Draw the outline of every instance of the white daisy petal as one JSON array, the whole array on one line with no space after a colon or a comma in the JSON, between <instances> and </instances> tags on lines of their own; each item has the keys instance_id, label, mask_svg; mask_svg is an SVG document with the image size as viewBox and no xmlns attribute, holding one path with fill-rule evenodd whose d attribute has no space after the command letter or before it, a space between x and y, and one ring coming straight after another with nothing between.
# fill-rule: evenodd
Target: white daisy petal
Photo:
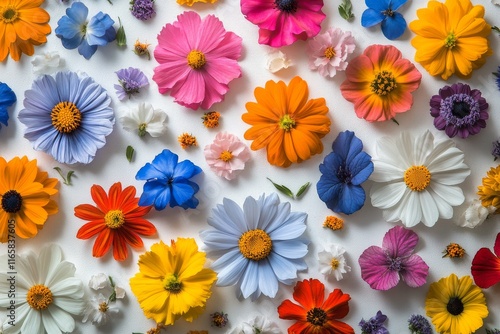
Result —
<instances>
[{"instance_id":1,"label":"white daisy petal","mask_svg":"<svg viewBox=\"0 0 500 334\"><path fill-rule=\"evenodd\" d=\"M378 207L382 209L387 209L397 205L403 196L408 190L407 186L402 182L397 183L383 184L377 184L372 187L370 195L371 197L371 202L373 206Z\"/></svg>"},{"instance_id":2,"label":"white daisy petal","mask_svg":"<svg viewBox=\"0 0 500 334\"><path fill-rule=\"evenodd\" d=\"M65 311L54 305L53 307L49 307L48 310L53 320L61 330L63 332L65 332L72 333L75 327L75 320Z\"/></svg>"},{"instance_id":3,"label":"white daisy petal","mask_svg":"<svg viewBox=\"0 0 500 334\"><path fill-rule=\"evenodd\" d=\"M430 185L432 190L444 200L452 206L457 206L463 203L465 199L463 192L459 187L453 186L444 185L439 183L434 183ZM442 217L447 219L452 217Z\"/></svg>"},{"instance_id":4,"label":"white daisy petal","mask_svg":"<svg viewBox=\"0 0 500 334\"><path fill-rule=\"evenodd\" d=\"M422 222L427 226L433 226L438 219L439 215L439 210L438 210L436 202L428 191L425 190L419 193L419 197L421 205L423 217L422 218Z\"/></svg>"},{"instance_id":5,"label":"white daisy petal","mask_svg":"<svg viewBox=\"0 0 500 334\"><path fill-rule=\"evenodd\" d=\"M43 325L41 318L42 318L42 312L38 312L37 310L31 309L27 314L26 318L23 324L20 329L21 333L44 334L45 331Z\"/></svg>"}]
</instances>

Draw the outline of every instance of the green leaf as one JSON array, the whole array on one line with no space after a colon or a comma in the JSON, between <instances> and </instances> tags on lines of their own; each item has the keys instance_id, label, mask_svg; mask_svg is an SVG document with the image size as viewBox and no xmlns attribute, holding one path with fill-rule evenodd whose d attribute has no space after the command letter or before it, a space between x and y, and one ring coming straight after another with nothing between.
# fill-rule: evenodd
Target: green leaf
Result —
<instances>
[{"instance_id":1,"label":"green leaf","mask_svg":"<svg viewBox=\"0 0 500 334\"><path fill-rule=\"evenodd\" d=\"M133 147L129 145L128 147L127 145L126 152L126 157L129 162L131 162L135 151Z\"/></svg>"},{"instance_id":2,"label":"green leaf","mask_svg":"<svg viewBox=\"0 0 500 334\"><path fill-rule=\"evenodd\" d=\"M117 44L119 47L123 47L126 46L126 36L124 28L121 22L120 16L119 18L118 16L119 22L119 28L117 29L116 36L116 40Z\"/></svg>"},{"instance_id":3,"label":"green leaf","mask_svg":"<svg viewBox=\"0 0 500 334\"><path fill-rule=\"evenodd\" d=\"M63 174L62 168L57 167L52 168L57 171L63 180L63 183L67 185L71 185L71 178L74 173L75 172L71 170L67 173L66 178Z\"/></svg>"},{"instance_id":4,"label":"green leaf","mask_svg":"<svg viewBox=\"0 0 500 334\"><path fill-rule=\"evenodd\" d=\"M348 21L352 20L354 17L353 13L352 12L352 4L350 0L343 0L341 4L339 5L338 10L341 17Z\"/></svg>"},{"instance_id":5,"label":"green leaf","mask_svg":"<svg viewBox=\"0 0 500 334\"><path fill-rule=\"evenodd\" d=\"M310 185L310 182L308 182L306 183L300 187L300 188L296 194L295 197L298 198L307 190Z\"/></svg>"},{"instance_id":6,"label":"green leaf","mask_svg":"<svg viewBox=\"0 0 500 334\"><path fill-rule=\"evenodd\" d=\"M272 179L267 178L274 186L275 188L287 196L293 199L294 197L293 192L288 188L286 186L277 184L271 180Z\"/></svg>"}]
</instances>

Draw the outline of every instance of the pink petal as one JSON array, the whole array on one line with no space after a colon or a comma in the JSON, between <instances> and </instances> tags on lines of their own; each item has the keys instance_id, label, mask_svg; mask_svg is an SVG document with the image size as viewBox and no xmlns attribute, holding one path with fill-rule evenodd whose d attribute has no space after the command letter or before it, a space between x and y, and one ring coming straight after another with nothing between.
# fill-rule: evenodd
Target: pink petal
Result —
<instances>
[{"instance_id":1,"label":"pink petal","mask_svg":"<svg viewBox=\"0 0 500 334\"><path fill-rule=\"evenodd\" d=\"M169 90L180 83L183 83L188 75L191 71L190 67L184 62L182 63L179 62L175 63L168 63L162 64L158 66L154 69L153 81L157 83L159 91L162 94L166 93Z\"/></svg>"},{"instance_id":2,"label":"pink petal","mask_svg":"<svg viewBox=\"0 0 500 334\"><path fill-rule=\"evenodd\" d=\"M371 288L378 290L388 290L396 286L400 279L398 272L389 270L388 263L389 260L383 249L377 246L371 246L362 253L358 261L360 263L362 279L369 284Z\"/></svg>"},{"instance_id":3,"label":"pink petal","mask_svg":"<svg viewBox=\"0 0 500 334\"><path fill-rule=\"evenodd\" d=\"M242 38L235 34L231 32L227 32L223 40L218 44L217 48L213 49L206 55L207 59L222 58L227 58L236 60L240 58L242 49Z\"/></svg>"},{"instance_id":4,"label":"pink petal","mask_svg":"<svg viewBox=\"0 0 500 334\"><path fill-rule=\"evenodd\" d=\"M231 59L227 58L220 58L212 59L207 57L207 62L203 69L216 81L221 84L227 84L233 80L233 79L241 77L241 70L236 60Z\"/></svg>"},{"instance_id":5,"label":"pink petal","mask_svg":"<svg viewBox=\"0 0 500 334\"><path fill-rule=\"evenodd\" d=\"M179 33L170 43L177 41L185 41L188 45L190 51L196 48L198 44L199 39L203 37L200 33L200 28L202 24L201 17L196 12L192 11L186 11L181 14L177 16L177 21L173 24L180 29Z\"/></svg>"},{"instance_id":6,"label":"pink petal","mask_svg":"<svg viewBox=\"0 0 500 334\"><path fill-rule=\"evenodd\" d=\"M189 106L190 108L197 109L203 101L205 97L205 81L202 73L198 71L192 70L188 74L183 81L179 80L172 88L171 95L175 98L175 102L185 106Z\"/></svg>"},{"instance_id":7,"label":"pink petal","mask_svg":"<svg viewBox=\"0 0 500 334\"><path fill-rule=\"evenodd\" d=\"M399 258L410 256L413 252L418 242L419 238L417 234L410 229L406 229L401 226L395 226L388 231L385 235L383 239L382 247L388 252L388 256L392 258L401 257Z\"/></svg>"},{"instance_id":8,"label":"pink petal","mask_svg":"<svg viewBox=\"0 0 500 334\"><path fill-rule=\"evenodd\" d=\"M428 274L429 269L428 265L424 262L420 256L413 254L403 262L404 269L400 271L403 280L411 287L419 287L425 284Z\"/></svg>"},{"instance_id":9,"label":"pink petal","mask_svg":"<svg viewBox=\"0 0 500 334\"><path fill-rule=\"evenodd\" d=\"M211 52L218 47L225 37L226 33L222 22L217 18L213 15L209 15L201 22L201 26L197 28L199 30L195 33L198 37L198 41L196 42L195 49L199 50L206 54Z\"/></svg>"}]
</instances>

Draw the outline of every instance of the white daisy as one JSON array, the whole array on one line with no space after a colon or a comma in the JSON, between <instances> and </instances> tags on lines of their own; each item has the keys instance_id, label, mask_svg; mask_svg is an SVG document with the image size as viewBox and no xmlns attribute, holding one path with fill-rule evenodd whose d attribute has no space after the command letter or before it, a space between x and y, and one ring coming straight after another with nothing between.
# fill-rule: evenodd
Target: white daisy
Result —
<instances>
[{"instance_id":1,"label":"white daisy","mask_svg":"<svg viewBox=\"0 0 500 334\"><path fill-rule=\"evenodd\" d=\"M33 73L37 75L50 74L54 73L62 66L63 62L59 55L58 51L53 51L49 52L46 52L41 55L35 56L31 62L33 66Z\"/></svg>"},{"instance_id":2,"label":"white daisy","mask_svg":"<svg viewBox=\"0 0 500 334\"><path fill-rule=\"evenodd\" d=\"M159 109L154 109L151 104L142 102L137 106L139 107L131 109L123 116L119 118L125 130L133 132L138 131L139 136L144 136L147 132L153 137L160 137L166 130L166 122L167 114Z\"/></svg>"},{"instance_id":3,"label":"white daisy","mask_svg":"<svg viewBox=\"0 0 500 334\"><path fill-rule=\"evenodd\" d=\"M282 334L282 332L276 324L264 316L262 315L257 315L247 322L244 322L239 326L231 330L228 334Z\"/></svg>"},{"instance_id":4,"label":"white daisy","mask_svg":"<svg viewBox=\"0 0 500 334\"><path fill-rule=\"evenodd\" d=\"M83 323L87 322L90 319L93 325L98 325L96 326L104 325L112 315L119 313L119 309L116 307L111 305L108 300L103 294L99 293L97 296L93 296L88 303L86 308L84 312L84 317L82 320Z\"/></svg>"},{"instance_id":5,"label":"white daisy","mask_svg":"<svg viewBox=\"0 0 500 334\"><path fill-rule=\"evenodd\" d=\"M376 182L370 193L372 205L384 210L383 215L386 220L390 222L401 221L405 226L410 227L422 222L427 226L433 226L439 218L450 219L453 215L453 206L458 206L464 202L464 195L459 186L470 173L470 169L464 162L464 153L456 147L451 139L435 140L431 132L427 131L422 135L415 137L405 131L397 137L383 137L377 141L376 151L379 158L373 158L374 170L370 179Z\"/></svg>"},{"instance_id":6,"label":"white daisy","mask_svg":"<svg viewBox=\"0 0 500 334\"><path fill-rule=\"evenodd\" d=\"M35 334L71 332L75 329L75 321L72 316L81 316L85 308L83 283L74 276L76 268L72 263L62 260L62 252L60 247L56 245L50 245L42 248L37 255L30 251L27 255L20 255L16 257L15 269L17 273L15 277L15 295L14 299L7 297L10 286L8 269L0 271L0 307L5 308L10 306L11 299L15 301L16 314L14 327L7 318L3 325L4 334L24 333ZM7 255L0 257L0 263L7 264Z\"/></svg>"},{"instance_id":7,"label":"white daisy","mask_svg":"<svg viewBox=\"0 0 500 334\"><path fill-rule=\"evenodd\" d=\"M479 199L475 199L471 201L468 207L458 220L455 223L459 226L463 227L474 228L481 225L490 215L496 211L496 207L492 206L484 207Z\"/></svg>"},{"instance_id":8,"label":"white daisy","mask_svg":"<svg viewBox=\"0 0 500 334\"><path fill-rule=\"evenodd\" d=\"M342 247L332 243L328 243L323 251L318 252L318 256L320 267L320 271L323 275L328 276L333 275L337 281L343 279L343 274L351 271L351 267L347 265L343 254L347 251Z\"/></svg>"}]
</instances>

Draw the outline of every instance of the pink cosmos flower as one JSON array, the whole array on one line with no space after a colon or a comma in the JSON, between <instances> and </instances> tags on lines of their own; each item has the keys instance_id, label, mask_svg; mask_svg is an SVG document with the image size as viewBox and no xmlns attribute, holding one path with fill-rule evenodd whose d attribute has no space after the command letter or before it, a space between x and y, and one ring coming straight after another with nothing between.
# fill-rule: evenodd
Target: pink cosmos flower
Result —
<instances>
[{"instance_id":1,"label":"pink cosmos flower","mask_svg":"<svg viewBox=\"0 0 500 334\"><path fill-rule=\"evenodd\" d=\"M154 51L154 57L161 64L154 69L153 79L158 85L160 94L169 92L179 104L195 110L199 108L208 109L215 103L222 101L229 88L228 85L232 80L241 76L241 69L237 62L241 55L242 45L242 38L231 32L226 32L221 21L213 15L209 15L202 20L196 12L188 11L177 16L177 21L172 24L166 24L158 35L158 45Z\"/></svg>"},{"instance_id":2,"label":"pink cosmos flower","mask_svg":"<svg viewBox=\"0 0 500 334\"><path fill-rule=\"evenodd\" d=\"M234 135L223 132L217 134L212 144L206 146L204 150L206 160L212 171L216 173L218 176L226 178L228 180L234 179L240 171L244 169L246 163L250 158L250 149Z\"/></svg>"},{"instance_id":3,"label":"pink cosmos flower","mask_svg":"<svg viewBox=\"0 0 500 334\"><path fill-rule=\"evenodd\" d=\"M241 0L241 9L244 16L251 22L259 27L259 43L268 45L274 47L280 47L294 43L298 39L304 40L316 36L321 30L321 22L327 17L321 10L324 5L323 0Z\"/></svg>"},{"instance_id":4,"label":"pink cosmos flower","mask_svg":"<svg viewBox=\"0 0 500 334\"><path fill-rule=\"evenodd\" d=\"M419 239L416 233L411 230L399 226L395 226L386 233L383 239L382 248L376 246L372 246L366 249L361 255L358 261L360 265L362 277L373 289L380 290L388 290L396 286L399 282L401 276L408 286L413 287L419 287L426 283L429 268L427 264L423 261L421 257L413 253Z\"/></svg>"},{"instance_id":5,"label":"pink cosmos flower","mask_svg":"<svg viewBox=\"0 0 500 334\"><path fill-rule=\"evenodd\" d=\"M347 60L347 56L355 51L355 41L350 32L343 32L340 28L331 28L308 41L309 68L313 70L318 70L321 75L324 76L334 77L337 71L341 71L345 70L348 64Z\"/></svg>"}]
</instances>

